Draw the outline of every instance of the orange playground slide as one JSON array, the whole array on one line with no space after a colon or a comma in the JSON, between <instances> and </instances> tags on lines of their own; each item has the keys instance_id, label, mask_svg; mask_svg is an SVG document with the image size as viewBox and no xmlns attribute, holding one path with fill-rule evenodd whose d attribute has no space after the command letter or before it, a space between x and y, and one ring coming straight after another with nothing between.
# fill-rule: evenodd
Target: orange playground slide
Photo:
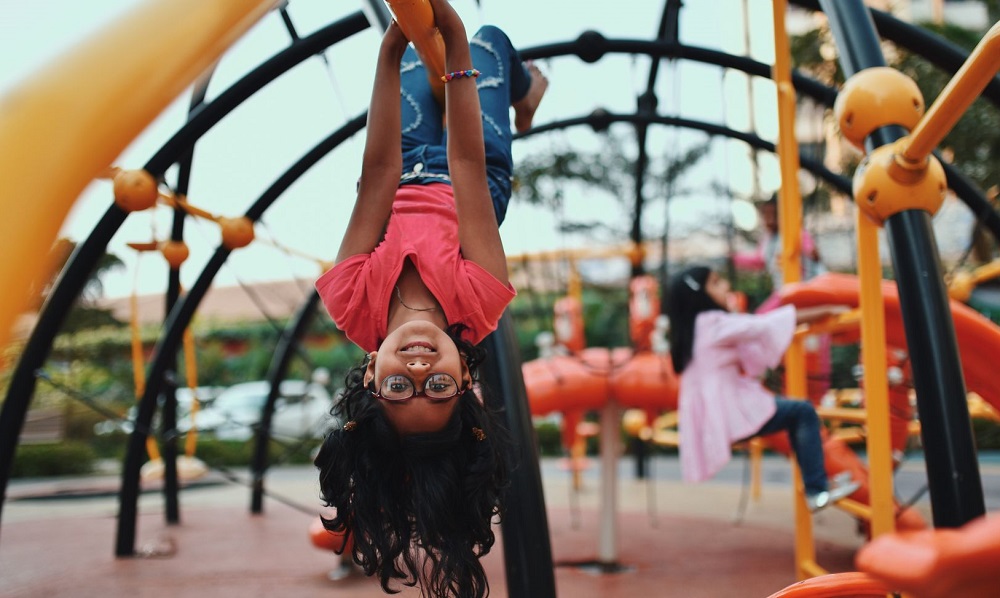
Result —
<instances>
[{"instance_id":1,"label":"orange playground slide","mask_svg":"<svg viewBox=\"0 0 1000 598\"><path fill-rule=\"evenodd\" d=\"M996 356L1000 350L1000 328L978 312L959 302L951 300L950 305L968 390L977 393L992 406L1000 408L1000 377L996 376ZM807 282L791 284L783 288L780 295L782 304L790 303L800 307L833 304L855 307L859 305L857 276L829 272L816 277ZM887 346L906 347L906 342L897 289L892 281L884 281L883 286Z\"/></svg>"}]
</instances>

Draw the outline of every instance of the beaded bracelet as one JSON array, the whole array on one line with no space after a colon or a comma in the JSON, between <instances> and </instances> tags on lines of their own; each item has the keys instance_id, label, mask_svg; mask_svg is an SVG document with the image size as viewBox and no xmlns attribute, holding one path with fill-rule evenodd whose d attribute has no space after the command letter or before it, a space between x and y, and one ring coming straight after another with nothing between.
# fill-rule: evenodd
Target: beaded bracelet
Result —
<instances>
[{"instance_id":1,"label":"beaded bracelet","mask_svg":"<svg viewBox=\"0 0 1000 598\"><path fill-rule=\"evenodd\" d=\"M465 77L475 78L480 75L480 71L473 69L464 70L452 72L442 76L441 80L446 83L454 79L457 79Z\"/></svg>"}]
</instances>

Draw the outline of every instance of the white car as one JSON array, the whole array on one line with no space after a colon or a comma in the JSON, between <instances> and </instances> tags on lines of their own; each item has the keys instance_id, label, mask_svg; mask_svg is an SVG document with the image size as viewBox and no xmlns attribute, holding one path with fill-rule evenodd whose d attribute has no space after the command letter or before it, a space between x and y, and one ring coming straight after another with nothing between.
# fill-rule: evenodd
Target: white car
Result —
<instances>
[{"instance_id":1,"label":"white car","mask_svg":"<svg viewBox=\"0 0 1000 598\"><path fill-rule=\"evenodd\" d=\"M298 380L283 380L281 384L271 423L271 436L284 439L322 438L334 420L331 415L332 399L328 391L320 384ZM266 381L254 381L234 385L225 390L206 408L197 412L194 417L195 428L201 433L210 434L222 440L247 440L253 437L270 389L270 383ZM191 416L179 420L177 428L182 433L191 429Z\"/></svg>"},{"instance_id":2,"label":"white car","mask_svg":"<svg viewBox=\"0 0 1000 598\"><path fill-rule=\"evenodd\" d=\"M94 432L99 435L109 434L116 431L120 431L130 434L134 428L134 421L137 415L137 408L134 404L128 410L125 418L118 420L105 420L94 425ZM188 419L192 407L194 394L190 388L186 387L176 388L175 394L177 405L176 416L178 420ZM205 386L195 388L200 404L200 409L205 409L223 391L225 387ZM158 431L160 427L160 417L161 403L157 410L152 429ZM162 401L162 394L159 399Z\"/></svg>"}]
</instances>

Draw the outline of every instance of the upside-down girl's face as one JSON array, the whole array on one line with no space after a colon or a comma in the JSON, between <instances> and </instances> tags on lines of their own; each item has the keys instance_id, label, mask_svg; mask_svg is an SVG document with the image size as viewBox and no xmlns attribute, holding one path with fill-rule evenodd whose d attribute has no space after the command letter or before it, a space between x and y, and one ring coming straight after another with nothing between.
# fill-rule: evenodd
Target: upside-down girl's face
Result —
<instances>
[{"instance_id":1,"label":"upside-down girl's face","mask_svg":"<svg viewBox=\"0 0 1000 598\"><path fill-rule=\"evenodd\" d=\"M444 428L457 405L459 393L443 401L425 395L429 381L435 391L451 392L440 382L449 378L438 374L450 376L457 385L456 391L467 389L471 384L471 375L454 342L441 328L430 322L415 320L403 324L391 332L376 351L371 353L364 380L367 387L373 384L376 391L381 391L387 378L402 383L403 387L411 382L415 395L403 400L379 399L390 422L400 435L434 432Z\"/></svg>"}]
</instances>

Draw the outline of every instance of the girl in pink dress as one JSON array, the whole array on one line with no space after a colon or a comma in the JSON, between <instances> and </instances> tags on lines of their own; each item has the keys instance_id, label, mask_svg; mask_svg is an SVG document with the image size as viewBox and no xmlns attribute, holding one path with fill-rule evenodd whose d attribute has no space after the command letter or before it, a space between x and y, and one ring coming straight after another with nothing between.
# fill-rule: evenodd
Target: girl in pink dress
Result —
<instances>
[{"instance_id":1,"label":"girl in pink dress","mask_svg":"<svg viewBox=\"0 0 1000 598\"><path fill-rule=\"evenodd\" d=\"M687 481L703 481L713 476L730 460L732 442L786 430L801 471L808 505L814 511L853 493L860 486L851 480L834 478L839 484L830 488L825 470L819 419L811 402L777 396L762 385L759 379L768 369L777 366L790 343L797 324L825 318L845 311L839 306L798 309L793 306L785 306L762 315L730 313L725 307L730 289L729 281L706 266L687 268L673 279L668 291L671 351L675 372L681 376L679 402L680 454L683 478Z\"/></svg>"}]
</instances>

